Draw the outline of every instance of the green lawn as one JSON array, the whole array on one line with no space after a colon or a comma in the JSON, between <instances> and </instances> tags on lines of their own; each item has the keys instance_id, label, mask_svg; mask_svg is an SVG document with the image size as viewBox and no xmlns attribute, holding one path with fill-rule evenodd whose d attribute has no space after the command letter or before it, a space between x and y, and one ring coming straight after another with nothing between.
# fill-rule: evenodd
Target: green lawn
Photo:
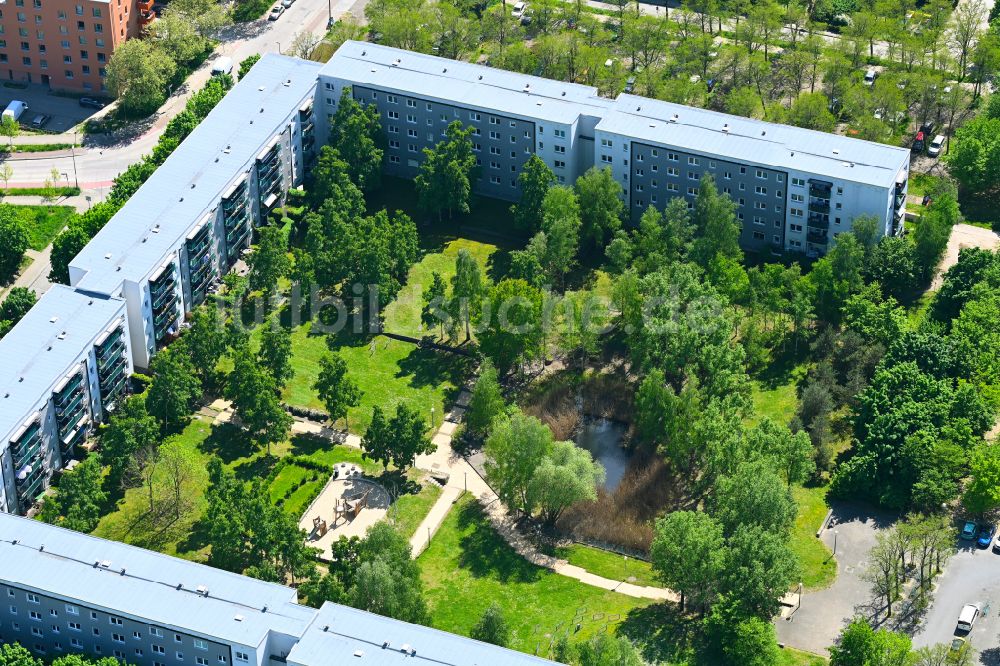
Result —
<instances>
[{"instance_id":1,"label":"green lawn","mask_svg":"<svg viewBox=\"0 0 1000 666\"><path fill-rule=\"evenodd\" d=\"M766 417L781 425L787 425L797 410L797 380L791 379L786 382L772 387L767 386L756 380L752 384L752 396L754 411L754 422Z\"/></svg>"},{"instance_id":2,"label":"green lawn","mask_svg":"<svg viewBox=\"0 0 1000 666\"><path fill-rule=\"evenodd\" d=\"M622 555L580 544L574 544L557 550L556 555L561 558L565 559L571 564L582 568L591 573L613 580L626 580L637 585L660 587L664 586L655 578L650 563L632 558L625 559Z\"/></svg>"},{"instance_id":3,"label":"green lawn","mask_svg":"<svg viewBox=\"0 0 1000 666\"><path fill-rule=\"evenodd\" d=\"M552 637L568 632L576 640L586 639L603 630L616 628L630 611L647 606L650 602L589 586L531 564L515 553L494 531L473 498L465 497L455 506L431 541L430 547L417 559L421 567L433 626L466 636L492 600L499 603L512 630L511 647L529 653L547 654ZM577 624L581 625L579 632L573 632Z\"/></svg>"},{"instance_id":4,"label":"green lawn","mask_svg":"<svg viewBox=\"0 0 1000 666\"><path fill-rule=\"evenodd\" d=\"M444 247L436 251L426 253L421 260L410 269L406 286L400 291L395 300L385 310L385 331L415 337L426 335L438 336L439 330L422 330L421 323L422 295L424 289L432 283L434 271L439 273L448 285L450 294L450 282L455 273L455 260L460 250L468 250L479 263L485 274L490 263L491 256L499 249L495 245L462 238L445 241Z\"/></svg>"},{"instance_id":5,"label":"green lawn","mask_svg":"<svg viewBox=\"0 0 1000 666\"><path fill-rule=\"evenodd\" d=\"M442 492L442 487L428 479L417 494L403 495L397 499L390 512L390 517L400 532L408 538L414 534Z\"/></svg>"},{"instance_id":6,"label":"green lawn","mask_svg":"<svg viewBox=\"0 0 1000 666\"><path fill-rule=\"evenodd\" d=\"M820 656L810 653L797 650L793 648L786 648L780 652L781 659L776 666L826 666L830 661Z\"/></svg>"},{"instance_id":7,"label":"green lawn","mask_svg":"<svg viewBox=\"0 0 1000 666\"><path fill-rule=\"evenodd\" d=\"M373 406L378 405L388 412L394 412L397 404L403 401L429 421L432 407L435 414L435 420L439 425L444 407L453 399L468 375L470 360L464 357L437 352L380 336L369 340L342 334L329 343L326 335L310 335L311 323L307 322L292 331L293 354L291 364L295 373L283 392L283 400L291 405L320 409L324 408L313 387L319 373L319 359L332 350L346 360L350 375L357 383L362 392L360 405L349 410L348 423L351 432L363 433L370 421Z\"/></svg>"},{"instance_id":8,"label":"green lawn","mask_svg":"<svg viewBox=\"0 0 1000 666\"><path fill-rule=\"evenodd\" d=\"M790 547L797 554L802 570L802 581L807 589L815 589L829 586L836 577L836 561L824 543L815 536L828 510L825 500L827 487L808 488L797 486L791 491L798 507L798 513L790 538Z\"/></svg>"},{"instance_id":9,"label":"green lawn","mask_svg":"<svg viewBox=\"0 0 1000 666\"><path fill-rule=\"evenodd\" d=\"M29 247L37 251L43 250L51 243L54 238L76 215L75 210L69 206L27 205L3 204L4 209L12 210L17 218L24 222L29 233Z\"/></svg>"},{"instance_id":10,"label":"green lawn","mask_svg":"<svg viewBox=\"0 0 1000 666\"><path fill-rule=\"evenodd\" d=\"M282 468L280 472L274 478L269 487L269 493L272 503L283 498L294 488L299 487L300 483L312 476L315 472L300 466L292 464L288 464Z\"/></svg>"}]
</instances>

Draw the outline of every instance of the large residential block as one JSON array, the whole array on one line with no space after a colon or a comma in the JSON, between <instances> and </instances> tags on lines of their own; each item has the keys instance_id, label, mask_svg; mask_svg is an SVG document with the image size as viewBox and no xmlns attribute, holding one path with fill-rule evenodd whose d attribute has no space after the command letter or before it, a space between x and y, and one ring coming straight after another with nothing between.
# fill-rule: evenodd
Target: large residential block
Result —
<instances>
[{"instance_id":1,"label":"large residential block","mask_svg":"<svg viewBox=\"0 0 1000 666\"><path fill-rule=\"evenodd\" d=\"M283 203L288 189L300 185L315 148L312 105L319 63L268 54L251 71L192 132L69 265L71 284L81 291L126 299L133 360L138 368L147 368L155 351L177 333L185 316L204 300L207 293L249 247L254 227L266 222L269 211Z\"/></svg>"},{"instance_id":2,"label":"large residential block","mask_svg":"<svg viewBox=\"0 0 1000 666\"><path fill-rule=\"evenodd\" d=\"M114 658L138 666L333 666L344 664L375 666L416 663L462 666L535 666L552 662L451 634L328 603L318 610L297 604L296 590L169 556L10 515L0 514L0 642L17 642L41 657L52 659L69 654Z\"/></svg>"},{"instance_id":3,"label":"large residential block","mask_svg":"<svg viewBox=\"0 0 1000 666\"><path fill-rule=\"evenodd\" d=\"M0 511L24 513L46 489L54 472L66 466L73 457L74 448L82 442L94 424L115 408L124 391L126 381L132 370L126 332L124 300L80 293L66 286L56 285L51 288L14 328L0 342L0 475Z\"/></svg>"},{"instance_id":4,"label":"large residential block","mask_svg":"<svg viewBox=\"0 0 1000 666\"><path fill-rule=\"evenodd\" d=\"M10 81L42 84L57 90L106 92L105 78L107 64L114 50L126 40L138 36L142 27L152 20L152 0L17 0L2 3L0 10L0 78Z\"/></svg>"},{"instance_id":5,"label":"large residential block","mask_svg":"<svg viewBox=\"0 0 1000 666\"><path fill-rule=\"evenodd\" d=\"M850 230L856 216L875 215L884 235L902 231L910 154L905 149L623 94L614 100L599 97L596 89L360 42L346 42L320 71L317 105L324 136L343 90L349 87L355 100L378 107L388 142L385 172L412 179L423 160L422 149L439 142L447 125L456 120L473 129L474 148L481 171L475 190L481 194L515 201L521 195L515 178L531 153L543 158L561 182L570 183L592 165L610 167L621 187L633 223L649 205L663 209L671 198L683 197L691 204L704 174L713 174L718 187L733 198L743 230L743 246L758 251L794 251L817 255L826 252L837 233Z\"/></svg>"}]
</instances>

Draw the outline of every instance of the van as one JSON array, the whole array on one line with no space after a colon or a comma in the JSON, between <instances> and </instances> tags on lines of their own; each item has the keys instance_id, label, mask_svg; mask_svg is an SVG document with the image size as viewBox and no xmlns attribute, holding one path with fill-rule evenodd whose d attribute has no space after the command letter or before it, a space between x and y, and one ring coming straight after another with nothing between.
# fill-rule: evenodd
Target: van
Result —
<instances>
[{"instance_id":1,"label":"van","mask_svg":"<svg viewBox=\"0 0 1000 666\"><path fill-rule=\"evenodd\" d=\"M211 76L231 75L233 70L233 62L231 58L223 56L216 59L212 67L211 72Z\"/></svg>"},{"instance_id":2,"label":"van","mask_svg":"<svg viewBox=\"0 0 1000 666\"><path fill-rule=\"evenodd\" d=\"M967 633L971 631L976 620L980 614L980 610L977 604L966 604L962 609L957 624L957 631Z\"/></svg>"},{"instance_id":3,"label":"van","mask_svg":"<svg viewBox=\"0 0 1000 666\"><path fill-rule=\"evenodd\" d=\"M865 73L863 83L867 86L872 86L878 76L878 72L873 68L869 68Z\"/></svg>"},{"instance_id":4,"label":"van","mask_svg":"<svg viewBox=\"0 0 1000 666\"><path fill-rule=\"evenodd\" d=\"M928 155L932 157L936 157L940 154L945 138L943 135L936 135L930 143L927 152Z\"/></svg>"},{"instance_id":5,"label":"van","mask_svg":"<svg viewBox=\"0 0 1000 666\"><path fill-rule=\"evenodd\" d=\"M18 100L12 100L2 113L2 117L10 117L17 122L23 114L29 107L25 102Z\"/></svg>"}]
</instances>

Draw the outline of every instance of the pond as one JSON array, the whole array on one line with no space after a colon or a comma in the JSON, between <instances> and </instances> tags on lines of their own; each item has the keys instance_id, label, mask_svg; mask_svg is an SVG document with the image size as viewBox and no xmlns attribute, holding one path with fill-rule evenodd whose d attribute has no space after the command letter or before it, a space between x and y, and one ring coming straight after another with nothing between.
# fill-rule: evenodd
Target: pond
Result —
<instances>
[{"instance_id":1,"label":"pond","mask_svg":"<svg viewBox=\"0 0 1000 666\"><path fill-rule=\"evenodd\" d=\"M627 429L624 424L604 419L588 419L583 424L575 439L576 445L590 452L594 459L601 463L606 470L605 490L612 492L618 487L630 462L631 453L621 445Z\"/></svg>"}]
</instances>

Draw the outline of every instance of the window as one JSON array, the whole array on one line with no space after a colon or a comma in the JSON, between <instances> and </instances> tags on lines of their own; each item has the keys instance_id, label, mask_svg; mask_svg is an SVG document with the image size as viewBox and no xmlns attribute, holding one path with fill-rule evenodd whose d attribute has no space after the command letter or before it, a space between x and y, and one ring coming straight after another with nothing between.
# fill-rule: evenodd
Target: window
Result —
<instances>
[{"instance_id":1,"label":"window","mask_svg":"<svg viewBox=\"0 0 1000 666\"><path fill-rule=\"evenodd\" d=\"M780 237L779 235L775 235L771 238L773 238L773 241L772 242L776 244L779 243L780 243Z\"/></svg>"},{"instance_id":2,"label":"window","mask_svg":"<svg viewBox=\"0 0 1000 666\"><path fill-rule=\"evenodd\" d=\"M642 169L637 169L636 174L637 176L642 177L644 176L644 170Z\"/></svg>"},{"instance_id":3,"label":"window","mask_svg":"<svg viewBox=\"0 0 1000 666\"><path fill-rule=\"evenodd\" d=\"M102 13L100 8L99 7L95 7L92 11L93 17L97 18L101 18L102 17Z\"/></svg>"},{"instance_id":4,"label":"window","mask_svg":"<svg viewBox=\"0 0 1000 666\"><path fill-rule=\"evenodd\" d=\"M11 605L10 608L10 614L13 615L17 615L18 611L16 606Z\"/></svg>"},{"instance_id":5,"label":"window","mask_svg":"<svg viewBox=\"0 0 1000 666\"><path fill-rule=\"evenodd\" d=\"M100 636L100 630L96 627L92 629L92 632L94 636Z\"/></svg>"},{"instance_id":6,"label":"window","mask_svg":"<svg viewBox=\"0 0 1000 666\"><path fill-rule=\"evenodd\" d=\"M40 628L36 627L32 627L31 629L31 633L32 635L37 637L41 637L43 634Z\"/></svg>"},{"instance_id":7,"label":"window","mask_svg":"<svg viewBox=\"0 0 1000 666\"><path fill-rule=\"evenodd\" d=\"M218 659L219 663L224 664L228 661L227 660L225 655L220 654L219 656L218 654Z\"/></svg>"},{"instance_id":8,"label":"window","mask_svg":"<svg viewBox=\"0 0 1000 666\"><path fill-rule=\"evenodd\" d=\"M687 194L692 196L696 196L698 193L698 188L694 187L688 187L687 190Z\"/></svg>"},{"instance_id":9,"label":"window","mask_svg":"<svg viewBox=\"0 0 1000 666\"><path fill-rule=\"evenodd\" d=\"M678 169L674 167L668 167L667 170L667 175L676 177L679 173Z\"/></svg>"},{"instance_id":10,"label":"window","mask_svg":"<svg viewBox=\"0 0 1000 666\"><path fill-rule=\"evenodd\" d=\"M602 154L601 157L601 161L608 164L612 163L612 158L610 155Z\"/></svg>"},{"instance_id":11,"label":"window","mask_svg":"<svg viewBox=\"0 0 1000 666\"><path fill-rule=\"evenodd\" d=\"M89 52L85 50L81 50L80 52L80 56L82 60L88 60L89 58Z\"/></svg>"},{"instance_id":12,"label":"window","mask_svg":"<svg viewBox=\"0 0 1000 666\"><path fill-rule=\"evenodd\" d=\"M416 130L412 129L408 129L407 131L408 137L413 138L417 138L417 134Z\"/></svg>"},{"instance_id":13,"label":"window","mask_svg":"<svg viewBox=\"0 0 1000 666\"><path fill-rule=\"evenodd\" d=\"M716 168L716 162L712 160L710 160L709 164L709 168L713 169Z\"/></svg>"},{"instance_id":14,"label":"window","mask_svg":"<svg viewBox=\"0 0 1000 666\"><path fill-rule=\"evenodd\" d=\"M700 179L700 174L697 172L688 172L688 179L690 180L694 180L696 181Z\"/></svg>"},{"instance_id":15,"label":"window","mask_svg":"<svg viewBox=\"0 0 1000 666\"><path fill-rule=\"evenodd\" d=\"M399 128L391 125L387 127L387 132L391 134L398 134L399 132Z\"/></svg>"},{"instance_id":16,"label":"window","mask_svg":"<svg viewBox=\"0 0 1000 666\"><path fill-rule=\"evenodd\" d=\"M802 232L803 228L802 225L798 224L791 224L790 227L793 232Z\"/></svg>"},{"instance_id":17,"label":"window","mask_svg":"<svg viewBox=\"0 0 1000 666\"><path fill-rule=\"evenodd\" d=\"M81 631L81 627L80 623L76 622L68 622L67 624L69 629L73 631Z\"/></svg>"},{"instance_id":18,"label":"window","mask_svg":"<svg viewBox=\"0 0 1000 666\"><path fill-rule=\"evenodd\" d=\"M775 207L775 212L778 213L782 213L783 211L783 206L777 205Z\"/></svg>"},{"instance_id":19,"label":"window","mask_svg":"<svg viewBox=\"0 0 1000 666\"><path fill-rule=\"evenodd\" d=\"M411 99L407 99L407 106L410 108L416 108L416 104L415 100Z\"/></svg>"},{"instance_id":20,"label":"window","mask_svg":"<svg viewBox=\"0 0 1000 666\"><path fill-rule=\"evenodd\" d=\"M389 158L390 163L394 164L398 164L400 163L400 159L398 156L392 155Z\"/></svg>"},{"instance_id":21,"label":"window","mask_svg":"<svg viewBox=\"0 0 1000 666\"><path fill-rule=\"evenodd\" d=\"M805 195L792 193L790 196L791 201L794 202L799 203L803 203L804 201L804 196Z\"/></svg>"},{"instance_id":22,"label":"window","mask_svg":"<svg viewBox=\"0 0 1000 666\"><path fill-rule=\"evenodd\" d=\"M244 652L239 651L235 651L234 656L235 660L245 662L249 660L248 654Z\"/></svg>"},{"instance_id":23,"label":"window","mask_svg":"<svg viewBox=\"0 0 1000 666\"><path fill-rule=\"evenodd\" d=\"M22 12L17 12L17 18L18 22L22 22L20 23L26 22L26 15Z\"/></svg>"},{"instance_id":24,"label":"window","mask_svg":"<svg viewBox=\"0 0 1000 666\"><path fill-rule=\"evenodd\" d=\"M677 154L672 152L668 152L667 155L667 159L674 162L678 161L678 156Z\"/></svg>"},{"instance_id":25,"label":"window","mask_svg":"<svg viewBox=\"0 0 1000 666\"><path fill-rule=\"evenodd\" d=\"M150 626L149 631L150 635L163 638L163 634L162 630L156 627Z\"/></svg>"},{"instance_id":26,"label":"window","mask_svg":"<svg viewBox=\"0 0 1000 666\"><path fill-rule=\"evenodd\" d=\"M175 654L177 661L184 661L184 655L182 652L178 651Z\"/></svg>"},{"instance_id":27,"label":"window","mask_svg":"<svg viewBox=\"0 0 1000 666\"><path fill-rule=\"evenodd\" d=\"M801 209L792 207L789 210L790 215L793 216L798 217L802 217L803 215L803 210Z\"/></svg>"},{"instance_id":28,"label":"window","mask_svg":"<svg viewBox=\"0 0 1000 666\"><path fill-rule=\"evenodd\" d=\"M28 613L30 614L29 615L31 620L40 622L42 620L42 616L41 613L33 610Z\"/></svg>"},{"instance_id":29,"label":"window","mask_svg":"<svg viewBox=\"0 0 1000 666\"><path fill-rule=\"evenodd\" d=\"M57 634L61 633L61 628L57 625L51 625L51 629L53 633Z\"/></svg>"},{"instance_id":30,"label":"window","mask_svg":"<svg viewBox=\"0 0 1000 666\"><path fill-rule=\"evenodd\" d=\"M491 116L489 120L490 124L494 125L498 125L500 124L500 120L496 117L495 116Z\"/></svg>"},{"instance_id":31,"label":"window","mask_svg":"<svg viewBox=\"0 0 1000 666\"><path fill-rule=\"evenodd\" d=\"M640 192L644 191L644 188L642 184L637 184L636 187L636 191Z\"/></svg>"},{"instance_id":32,"label":"window","mask_svg":"<svg viewBox=\"0 0 1000 666\"><path fill-rule=\"evenodd\" d=\"M490 168L495 169L499 169L499 163L495 161L491 161L490 164Z\"/></svg>"},{"instance_id":33,"label":"window","mask_svg":"<svg viewBox=\"0 0 1000 666\"><path fill-rule=\"evenodd\" d=\"M64 74L67 79L72 79L74 78L74 74L72 70L66 70L65 69Z\"/></svg>"},{"instance_id":34,"label":"window","mask_svg":"<svg viewBox=\"0 0 1000 666\"><path fill-rule=\"evenodd\" d=\"M481 114L473 112L470 112L469 115L470 119L476 121L480 121L481 119Z\"/></svg>"},{"instance_id":35,"label":"window","mask_svg":"<svg viewBox=\"0 0 1000 666\"><path fill-rule=\"evenodd\" d=\"M490 180L492 184L499 185L501 181L499 176L492 176L491 175Z\"/></svg>"},{"instance_id":36,"label":"window","mask_svg":"<svg viewBox=\"0 0 1000 666\"><path fill-rule=\"evenodd\" d=\"M554 148L555 153L560 154L565 154L566 151L565 146L557 145Z\"/></svg>"},{"instance_id":37,"label":"window","mask_svg":"<svg viewBox=\"0 0 1000 666\"><path fill-rule=\"evenodd\" d=\"M725 173L724 171L724 178L727 180L731 180L732 176L732 175L730 171L726 171Z\"/></svg>"},{"instance_id":38,"label":"window","mask_svg":"<svg viewBox=\"0 0 1000 666\"><path fill-rule=\"evenodd\" d=\"M745 204L745 199L743 198L739 198L738 201L739 206L744 206Z\"/></svg>"},{"instance_id":39,"label":"window","mask_svg":"<svg viewBox=\"0 0 1000 666\"><path fill-rule=\"evenodd\" d=\"M489 136L490 140L495 140L499 139L499 133L495 131L490 131Z\"/></svg>"},{"instance_id":40,"label":"window","mask_svg":"<svg viewBox=\"0 0 1000 666\"><path fill-rule=\"evenodd\" d=\"M416 123L416 119L415 115L409 114L408 113L406 120L407 123L414 124Z\"/></svg>"},{"instance_id":41,"label":"window","mask_svg":"<svg viewBox=\"0 0 1000 666\"><path fill-rule=\"evenodd\" d=\"M776 198L783 198L783 191L779 189L780 190L776 190L775 194Z\"/></svg>"},{"instance_id":42,"label":"window","mask_svg":"<svg viewBox=\"0 0 1000 666\"><path fill-rule=\"evenodd\" d=\"M565 138L566 134L565 130L557 129L554 132L555 137L560 138Z\"/></svg>"},{"instance_id":43,"label":"window","mask_svg":"<svg viewBox=\"0 0 1000 666\"><path fill-rule=\"evenodd\" d=\"M758 169L756 171L756 178L761 179L767 179L767 174L764 170Z\"/></svg>"},{"instance_id":44,"label":"window","mask_svg":"<svg viewBox=\"0 0 1000 666\"><path fill-rule=\"evenodd\" d=\"M397 97L394 95L387 95L387 102L393 104L397 104Z\"/></svg>"},{"instance_id":45,"label":"window","mask_svg":"<svg viewBox=\"0 0 1000 666\"><path fill-rule=\"evenodd\" d=\"M517 140L515 136L514 137L513 135L509 137L510 141L510 143L516 143Z\"/></svg>"},{"instance_id":46,"label":"window","mask_svg":"<svg viewBox=\"0 0 1000 666\"><path fill-rule=\"evenodd\" d=\"M112 636L113 641L117 643L124 643L125 641L125 636L121 634L115 633L113 633Z\"/></svg>"},{"instance_id":47,"label":"window","mask_svg":"<svg viewBox=\"0 0 1000 666\"><path fill-rule=\"evenodd\" d=\"M689 156L687 161L688 165L697 166L701 165L700 164L700 159L696 157L690 156Z\"/></svg>"},{"instance_id":48,"label":"window","mask_svg":"<svg viewBox=\"0 0 1000 666\"><path fill-rule=\"evenodd\" d=\"M40 603L39 597L32 593L26 593L26 598L29 603L38 604Z\"/></svg>"},{"instance_id":49,"label":"window","mask_svg":"<svg viewBox=\"0 0 1000 666\"><path fill-rule=\"evenodd\" d=\"M757 240L763 240L765 239L765 235L763 232L755 231L753 233L753 238Z\"/></svg>"},{"instance_id":50,"label":"window","mask_svg":"<svg viewBox=\"0 0 1000 666\"><path fill-rule=\"evenodd\" d=\"M740 184L739 182L739 191L745 191L746 189L746 188L745 184L741 182Z\"/></svg>"},{"instance_id":51,"label":"window","mask_svg":"<svg viewBox=\"0 0 1000 666\"><path fill-rule=\"evenodd\" d=\"M18 623L16 622L12 622L11 625L13 630L15 631L19 631L20 629L20 627Z\"/></svg>"},{"instance_id":52,"label":"window","mask_svg":"<svg viewBox=\"0 0 1000 666\"><path fill-rule=\"evenodd\" d=\"M141 632L137 631L133 631L132 635L133 639L137 640L141 640L142 636Z\"/></svg>"},{"instance_id":53,"label":"window","mask_svg":"<svg viewBox=\"0 0 1000 666\"><path fill-rule=\"evenodd\" d=\"M765 203L764 202L756 201L754 205L755 209L761 210L765 210L767 207Z\"/></svg>"},{"instance_id":54,"label":"window","mask_svg":"<svg viewBox=\"0 0 1000 666\"><path fill-rule=\"evenodd\" d=\"M103 25L94 23L96 24L93 24L93 28L95 33L103 33Z\"/></svg>"},{"instance_id":55,"label":"window","mask_svg":"<svg viewBox=\"0 0 1000 666\"><path fill-rule=\"evenodd\" d=\"M777 174L776 175L776 181L779 183L783 183L784 181L784 179L783 174L779 174L781 173Z\"/></svg>"},{"instance_id":56,"label":"window","mask_svg":"<svg viewBox=\"0 0 1000 666\"><path fill-rule=\"evenodd\" d=\"M110 618L109 616L109 624L120 627L123 626L123 622L121 618L119 618L111 616Z\"/></svg>"},{"instance_id":57,"label":"window","mask_svg":"<svg viewBox=\"0 0 1000 666\"><path fill-rule=\"evenodd\" d=\"M601 141L601 146L604 147L609 147L607 148L613 147L613 143L610 139L606 139L602 138Z\"/></svg>"},{"instance_id":58,"label":"window","mask_svg":"<svg viewBox=\"0 0 1000 666\"><path fill-rule=\"evenodd\" d=\"M481 136L481 131L477 128L473 128L471 133L472 135L477 137ZM442 134L445 135L445 133Z\"/></svg>"},{"instance_id":59,"label":"window","mask_svg":"<svg viewBox=\"0 0 1000 666\"><path fill-rule=\"evenodd\" d=\"M745 175L746 173L746 168L745 166L741 166L740 169L740 173L741 175Z\"/></svg>"},{"instance_id":60,"label":"window","mask_svg":"<svg viewBox=\"0 0 1000 666\"><path fill-rule=\"evenodd\" d=\"M837 193L838 195L842 195L843 193L843 187L837 187Z\"/></svg>"},{"instance_id":61,"label":"window","mask_svg":"<svg viewBox=\"0 0 1000 666\"><path fill-rule=\"evenodd\" d=\"M162 646L153 644L151 647L153 653L163 655L165 654L165 648Z\"/></svg>"},{"instance_id":62,"label":"window","mask_svg":"<svg viewBox=\"0 0 1000 666\"><path fill-rule=\"evenodd\" d=\"M83 646L81 641L79 639L75 638L71 638L70 642L71 646L72 647L78 649L82 649Z\"/></svg>"},{"instance_id":63,"label":"window","mask_svg":"<svg viewBox=\"0 0 1000 666\"><path fill-rule=\"evenodd\" d=\"M838 225L841 223L841 218L839 217L835 217L835 224L839 224Z\"/></svg>"},{"instance_id":64,"label":"window","mask_svg":"<svg viewBox=\"0 0 1000 666\"><path fill-rule=\"evenodd\" d=\"M207 643L203 639L193 638L193 646L197 649L203 650L207 650Z\"/></svg>"},{"instance_id":65,"label":"window","mask_svg":"<svg viewBox=\"0 0 1000 666\"><path fill-rule=\"evenodd\" d=\"M496 155L500 155L500 150L499 148L495 146L491 146L490 149L490 153Z\"/></svg>"},{"instance_id":66,"label":"window","mask_svg":"<svg viewBox=\"0 0 1000 666\"><path fill-rule=\"evenodd\" d=\"M399 116L398 112L394 111L387 111L387 117L390 119L398 120Z\"/></svg>"},{"instance_id":67,"label":"window","mask_svg":"<svg viewBox=\"0 0 1000 666\"><path fill-rule=\"evenodd\" d=\"M841 210L842 208L842 204L841 202L837 202L836 204L835 202L835 209L837 210Z\"/></svg>"},{"instance_id":68,"label":"window","mask_svg":"<svg viewBox=\"0 0 1000 666\"><path fill-rule=\"evenodd\" d=\"M196 659L196 663L200 666L208 666L208 660L203 657L197 655Z\"/></svg>"},{"instance_id":69,"label":"window","mask_svg":"<svg viewBox=\"0 0 1000 666\"><path fill-rule=\"evenodd\" d=\"M77 30L81 32L85 30L85 23L82 21L77 21Z\"/></svg>"},{"instance_id":70,"label":"window","mask_svg":"<svg viewBox=\"0 0 1000 666\"><path fill-rule=\"evenodd\" d=\"M555 160L554 163L555 168L565 168L565 162L561 160Z\"/></svg>"},{"instance_id":71,"label":"window","mask_svg":"<svg viewBox=\"0 0 1000 666\"><path fill-rule=\"evenodd\" d=\"M766 195L767 191L766 187L760 186L755 186L755 193L759 195Z\"/></svg>"},{"instance_id":72,"label":"window","mask_svg":"<svg viewBox=\"0 0 1000 666\"><path fill-rule=\"evenodd\" d=\"M791 179L791 183L793 186L804 187L805 185L805 179L794 177Z\"/></svg>"},{"instance_id":73,"label":"window","mask_svg":"<svg viewBox=\"0 0 1000 666\"><path fill-rule=\"evenodd\" d=\"M652 164L651 167L651 172L655 173L658 172L658 165L654 164Z\"/></svg>"},{"instance_id":74,"label":"window","mask_svg":"<svg viewBox=\"0 0 1000 666\"><path fill-rule=\"evenodd\" d=\"M666 187L667 191L672 192L677 192L678 190L677 185L674 183L667 182Z\"/></svg>"}]
</instances>

